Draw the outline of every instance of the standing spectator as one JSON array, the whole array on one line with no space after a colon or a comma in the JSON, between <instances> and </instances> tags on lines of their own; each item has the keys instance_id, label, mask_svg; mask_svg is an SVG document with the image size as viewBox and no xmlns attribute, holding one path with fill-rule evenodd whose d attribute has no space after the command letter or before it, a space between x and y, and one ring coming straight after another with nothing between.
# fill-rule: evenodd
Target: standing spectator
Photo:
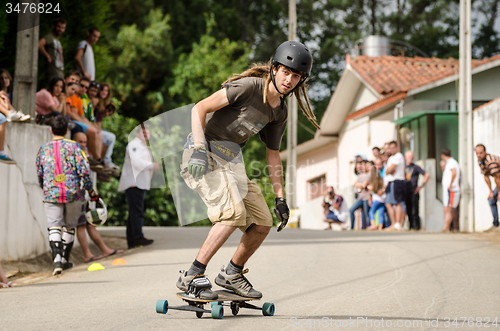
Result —
<instances>
[{"instance_id":1,"label":"standing spectator","mask_svg":"<svg viewBox=\"0 0 500 331\"><path fill-rule=\"evenodd\" d=\"M405 189L406 185L405 180L405 162L404 157L398 150L397 142L393 141L388 144L386 152L390 156L387 163L384 180L387 182L386 193L387 191L386 206L391 222L389 229L401 230L402 229L405 217Z\"/></svg>"},{"instance_id":2,"label":"standing spectator","mask_svg":"<svg viewBox=\"0 0 500 331\"><path fill-rule=\"evenodd\" d=\"M368 217L369 206L368 201L370 196L369 192L367 188L369 181L369 173L366 173L365 161L361 161L356 163L356 168L358 176L354 185L357 195L356 200L349 210L350 214L351 222L351 229L354 229L355 219L355 211L361 208L362 220L361 228L365 229Z\"/></svg>"},{"instance_id":3,"label":"standing spectator","mask_svg":"<svg viewBox=\"0 0 500 331\"><path fill-rule=\"evenodd\" d=\"M406 185L406 208L409 220L410 225L410 229L420 230L419 204L419 192L422 187L426 185L430 177L430 175L419 167L413 163L414 157L414 153L410 150L405 153L405 161L406 165L405 169ZM418 186L418 181L419 175L423 175L424 179L422 183L422 186Z\"/></svg>"},{"instance_id":4,"label":"standing spectator","mask_svg":"<svg viewBox=\"0 0 500 331\"><path fill-rule=\"evenodd\" d=\"M66 96L65 92L66 86L63 78L57 77L53 77L49 82L47 89L43 89L36 93L36 123L40 124L44 124L47 118L59 115L66 116Z\"/></svg>"},{"instance_id":5,"label":"standing spectator","mask_svg":"<svg viewBox=\"0 0 500 331\"><path fill-rule=\"evenodd\" d=\"M500 157L486 153L486 147L482 144L478 144L475 148L476 155L478 159L478 163L480 167L486 183L489 190L488 201L490 205L493 217L493 226L488 230L496 230L500 229L498 216L497 201L500 200L500 195L498 194L498 190L500 187ZM495 180L496 188L492 191L490 176Z\"/></svg>"},{"instance_id":6,"label":"standing spectator","mask_svg":"<svg viewBox=\"0 0 500 331\"><path fill-rule=\"evenodd\" d=\"M450 149L444 148L441 152L441 158L445 163L445 168L443 172L442 179L444 214L444 226L443 231L447 232L450 231L450 226L453 220L452 209L456 209L458 206L460 198L460 189L459 185L460 177L460 170L458 162L452 157Z\"/></svg>"},{"instance_id":7,"label":"standing spectator","mask_svg":"<svg viewBox=\"0 0 500 331\"><path fill-rule=\"evenodd\" d=\"M371 168L370 172L369 183L368 189L372 192L371 202L371 206L369 212L370 226L366 229L371 230L377 229L382 230L384 226L384 214L386 209L385 204L386 198L386 194L384 188L384 182L380 174L381 160L376 158L375 162L375 166ZM377 212L378 214L378 224L377 221Z\"/></svg>"},{"instance_id":8,"label":"standing spectator","mask_svg":"<svg viewBox=\"0 0 500 331\"><path fill-rule=\"evenodd\" d=\"M0 161L9 164L14 164L15 162L13 159L7 156L4 149L5 139L5 131L8 113L9 113L8 108L8 97L4 92L0 91Z\"/></svg>"},{"instance_id":9,"label":"standing spectator","mask_svg":"<svg viewBox=\"0 0 500 331\"><path fill-rule=\"evenodd\" d=\"M76 62L78 68L85 77L92 81L95 80L95 68L94 55L92 47L98 40L100 36L100 31L96 28L90 28L87 33L87 38L79 43L77 47L77 51L75 57Z\"/></svg>"},{"instance_id":10,"label":"standing spectator","mask_svg":"<svg viewBox=\"0 0 500 331\"><path fill-rule=\"evenodd\" d=\"M143 246L152 244L153 240L145 238L142 231L144 220L144 204L146 192L150 187L153 170L157 171L160 168L157 162L153 163L150 152L147 146L147 142L150 133L148 128L145 127L137 129L135 139L129 142L126 148L126 153L118 189L119 192L125 192L128 204L129 212L126 227L126 232L128 247L129 249L139 246Z\"/></svg>"},{"instance_id":11,"label":"standing spectator","mask_svg":"<svg viewBox=\"0 0 500 331\"><path fill-rule=\"evenodd\" d=\"M38 46L40 52L46 59L47 65L47 69L46 78L49 82L51 78L56 77L64 78L64 67L63 48L59 38L64 32L66 27L66 20L60 18L53 21L52 31L45 36L39 41Z\"/></svg>"},{"instance_id":12,"label":"standing spectator","mask_svg":"<svg viewBox=\"0 0 500 331\"><path fill-rule=\"evenodd\" d=\"M373 147L372 150L372 152L374 159L379 159L381 157L381 153L380 148L376 147Z\"/></svg>"},{"instance_id":13,"label":"standing spectator","mask_svg":"<svg viewBox=\"0 0 500 331\"><path fill-rule=\"evenodd\" d=\"M332 230L332 223L339 224L342 230L348 217L348 209L346 203L341 195L337 195L334 190L333 186L330 186L324 197L323 206L325 211L325 215L324 222L328 223L326 230Z\"/></svg>"},{"instance_id":14,"label":"standing spectator","mask_svg":"<svg viewBox=\"0 0 500 331\"><path fill-rule=\"evenodd\" d=\"M13 108L12 103L12 78L9 72L4 69L0 69L0 91L4 92L8 96L7 99L8 107L7 121L27 121L32 117L29 115L24 115L21 111L17 111Z\"/></svg>"},{"instance_id":15,"label":"standing spectator","mask_svg":"<svg viewBox=\"0 0 500 331\"><path fill-rule=\"evenodd\" d=\"M84 214L81 214L78 220L77 229L77 237L83 252L84 256L84 262L92 262L96 260L117 254L123 253L123 250L112 249L107 246L102 239L98 231L95 226L90 224L87 222ZM77 142L81 149L86 153L87 151L87 138L85 134L80 131L73 136L73 140ZM87 239L86 230L91 239L98 247L101 251L101 256L94 256L90 250Z\"/></svg>"},{"instance_id":16,"label":"standing spectator","mask_svg":"<svg viewBox=\"0 0 500 331\"><path fill-rule=\"evenodd\" d=\"M88 191L92 201L98 201L99 197L92 187L88 166L85 155L76 142L64 138L68 130L68 121L64 116L58 115L51 122L52 141L42 145L37 155L36 162L39 185L43 190L45 211L47 216L49 236L49 243L52 251L53 267L53 275L60 274L63 270L70 269L73 265L69 260L70 253L74 242L75 230L81 210L83 193L80 187L82 181L84 189Z\"/></svg>"}]
</instances>

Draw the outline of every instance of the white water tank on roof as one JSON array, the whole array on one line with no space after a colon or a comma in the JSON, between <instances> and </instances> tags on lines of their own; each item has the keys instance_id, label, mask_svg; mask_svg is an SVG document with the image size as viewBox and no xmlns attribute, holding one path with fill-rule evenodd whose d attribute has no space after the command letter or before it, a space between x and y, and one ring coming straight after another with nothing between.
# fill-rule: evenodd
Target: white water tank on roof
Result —
<instances>
[{"instance_id":1,"label":"white water tank on roof","mask_svg":"<svg viewBox=\"0 0 500 331\"><path fill-rule=\"evenodd\" d=\"M391 50L390 39L386 37L382 36L371 35L357 41L355 47L351 51L353 56L364 55L372 57L377 57L385 55L391 55Z\"/></svg>"}]
</instances>

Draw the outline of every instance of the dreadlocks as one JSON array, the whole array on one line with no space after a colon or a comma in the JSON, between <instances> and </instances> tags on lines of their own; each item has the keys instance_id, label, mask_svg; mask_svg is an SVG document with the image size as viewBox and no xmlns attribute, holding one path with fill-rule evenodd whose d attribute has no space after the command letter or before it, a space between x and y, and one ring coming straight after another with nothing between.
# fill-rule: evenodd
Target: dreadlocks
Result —
<instances>
[{"instance_id":1,"label":"dreadlocks","mask_svg":"<svg viewBox=\"0 0 500 331\"><path fill-rule=\"evenodd\" d=\"M228 78L222 85L227 83L233 81L246 77L257 77L265 79L265 84L263 94L263 100L264 104L267 103L267 97L269 85L271 81L270 71L272 67L271 61L265 63L256 63L250 68L239 74L234 74L233 77ZM316 121L316 117L311 107L307 94L307 78L306 81L296 88L293 93L297 100L297 102L303 113L310 122L318 129L320 129L319 125ZM280 63L275 69L279 69ZM305 101L305 105L302 99L302 97ZM296 71L292 69L292 71Z\"/></svg>"}]
</instances>

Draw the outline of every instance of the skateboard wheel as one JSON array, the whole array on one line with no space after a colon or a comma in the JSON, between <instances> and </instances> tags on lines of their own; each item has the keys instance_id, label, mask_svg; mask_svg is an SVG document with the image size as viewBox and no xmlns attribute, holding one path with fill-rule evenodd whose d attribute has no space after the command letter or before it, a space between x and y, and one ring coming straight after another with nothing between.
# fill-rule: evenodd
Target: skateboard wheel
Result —
<instances>
[{"instance_id":1,"label":"skateboard wheel","mask_svg":"<svg viewBox=\"0 0 500 331\"><path fill-rule=\"evenodd\" d=\"M264 303L263 307L262 308L262 312L264 316L273 316L275 312L275 305L272 303Z\"/></svg>"},{"instance_id":2,"label":"skateboard wheel","mask_svg":"<svg viewBox=\"0 0 500 331\"><path fill-rule=\"evenodd\" d=\"M212 307L211 314L213 319L222 319L224 315L224 311L223 306L219 305L215 305Z\"/></svg>"},{"instance_id":3,"label":"skateboard wheel","mask_svg":"<svg viewBox=\"0 0 500 331\"><path fill-rule=\"evenodd\" d=\"M166 300L158 300L156 304L156 312L159 313L166 314L168 310L168 301Z\"/></svg>"}]
</instances>

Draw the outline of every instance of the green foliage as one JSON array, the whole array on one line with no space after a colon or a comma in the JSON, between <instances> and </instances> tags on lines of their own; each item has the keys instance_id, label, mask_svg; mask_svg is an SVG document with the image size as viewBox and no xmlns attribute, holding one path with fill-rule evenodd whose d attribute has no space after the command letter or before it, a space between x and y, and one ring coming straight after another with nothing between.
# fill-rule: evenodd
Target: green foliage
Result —
<instances>
[{"instance_id":1,"label":"green foliage","mask_svg":"<svg viewBox=\"0 0 500 331\"><path fill-rule=\"evenodd\" d=\"M207 24L207 34L203 35L198 43L193 44L191 53L187 54L181 54L177 64L173 71L175 78L174 84L170 87L169 91L172 97L178 98L186 103L197 102L220 89L221 83L234 74L243 71L248 65L248 60L249 52L246 44L235 41L231 41L227 38L220 41L210 35L211 27L214 22L212 17Z\"/></svg>"}]
</instances>

